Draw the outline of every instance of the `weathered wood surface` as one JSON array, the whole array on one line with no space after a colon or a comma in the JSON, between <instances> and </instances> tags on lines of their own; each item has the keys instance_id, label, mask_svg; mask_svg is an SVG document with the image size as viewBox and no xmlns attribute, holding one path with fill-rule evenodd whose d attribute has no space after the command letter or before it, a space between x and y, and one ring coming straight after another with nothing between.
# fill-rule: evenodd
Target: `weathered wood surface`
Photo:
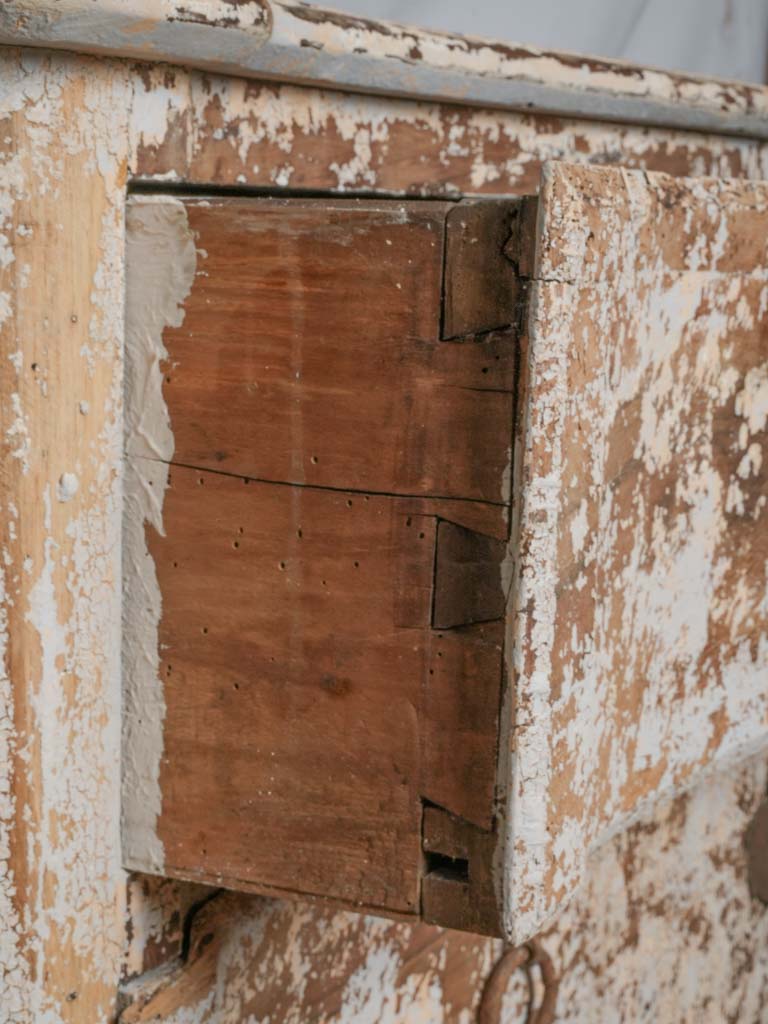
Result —
<instances>
[{"instance_id":1,"label":"weathered wood surface","mask_svg":"<svg viewBox=\"0 0 768 1024\"><path fill-rule=\"evenodd\" d=\"M668 173L759 178L768 177L766 143L681 131L644 128L631 123L611 125L584 118L566 118L443 103L357 95L211 75L182 69L145 66L136 69L135 101L131 110L132 176L143 180L318 189L378 191L436 196L527 194L537 191L543 162L556 159L634 167Z\"/></svg>"},{"instance_id":2,"label":"weathered wood surface","mask_svg":"<svg viewBox=\"0 0 768 1024\"><path fill-rule=\"evenodd\" d=\"M589 169L555 164L547 168L540 203L541 233L532 293L517 492L522 503L512 629L514 684L513 766L507 911L511 934L522 940L537 930L579 884L588 850L625 825L649 797L688 786L703 769L768 742L768 479L764 457L768 411L768 186L734 181L682 180L615 169Z\"/></svg>"},{"instance_id":3,"label":"weathered wood surface","mask_svg":"<svg viewBox=\"0 0 768 1024\"><path fill-rule=\"evenodd\" d=\"M435 589L432 614L432 623L436 629L446 629L503 618L506 610L506 596L502 580L502 565L506 556L506 544L497 538L484 535L450 522L441 522L438 527L435 566Z\"/></svg>"},{"instance_id":4,"label":"weathered wood surface","mask_svg":"<svg viewBox=\"0 0 768 1024\"><path fill-rule=\"evenodd\" d=\"M441 337L443 271L458 274L463 251L445 252L446 223L453 203L323 200L180 200L138 197L130 205L128 223L128 373L126 535L124 851L127 866L269 892L291 892L410 915L421 912L422 800L431 800L488 834L481 856L489 860L496 841L494 811L505 602L501 565L506 542L517 337L510 329L445 342ZM502 248L511 231L513 202L491 203L499 222L484 266L493 278L496 263L513 266ZM500 326L495 308L471 321L475 329ZM489 871L485 871L486 902L496 902Z\"/></svg>"},{"instance_id":5,"label":"weathered wood surface","mask_svg":"<svg viewBox=\"0 0 768 1024\"><path fill-rule=\"evenodd\" d=\"M122 247L128 94L125 81L106 66L90 66L32 55L24 63L4 58L0 66L0 386L2 581L0 608L0 1017L5 1024L107 1021L114 1009L124 930L119 841L120 586L121 312L123 304Z\"/></svg>"},{"instance_id":6,"label":"weathered wood surface","mask_svg":"<svg viewBox=\"0 0 768 1024\"><path fill-rule=\"evenodd\" d=\"M97 0L7 0L0 11L0 42L58 48L174 63L248 77L295 82L358 92L427 97L474 105L593 117L608 120L726 132L766 139L767 87L684 75L609 60L540 50L534 47L445 34L380 22L288 0Z\"/></svg>"},{"instance_id":7,"label":"weathered wood surface","mask_svg":"<svg viewBox=\"0 0 768 1024\"><path fill-rule=\"evenodd\" d=\"M517 270L512 258L498 259L509 245L511 258L519 235L519 221L522 210L520 201L509 200L492 202L465 201L455 204L446 214L444 294L441 335L448 340L480 331L504 327L516 321L516 311L521 299Z\"/></svg>"},{"instance_id":8,"label":"weathered wood surface","mask_svg":"<svg viewBox=\"0 0 768 1024\"><path fill-rule=\"evenodd\" d=\"M593 854L584 884L566 910L539 938L559 980L555 1024L599 1021L608 1024L720 1024L764 1021L768 1009L768 914L761 900L750 897L744 833L763 799L766 783L766 758L758 757L736 769L702 781L690 791L664 803ZM222 894L192 920L189 959L175 963L159 989L145 986L126 989L126 998L136 997L120 1018L120 1024L240 1024L245 1020L268 1020L288 1024L322 1021L328 1024L465 1024L475 1021L482 987L502 952L501 942L421 924L413 925L244 895ZM526 1024L529 992L523 971L517 971L507 985L500 1024ZM537 1000L542 991L535 974Z\"/></svg>"},{"instance_id":9,"label":"weathered wood surface","mask_svg":"<svg viewBox=\"0 0 768 1024\"><path fill-rule=\"evenodd\" d=\"M52 1022L111 1020L115 980L121 970L123 937L131 936L131 961L138 965L152 933L125 916L125 875L119 866L117 739L120 727L118 642L108 628L119 616L119 433L123 290L123 206L127 184L137 181L446 195L533 192L545 158L616 164L678 174L768 178L766 147L751 140L556 117L275 85L169 67L5 47L0 62L0 117L3 127L2 167L2 300L5 355L13 358L2 377L20 405L3 404L6 440L11 450L22 449L25 424L33 463L44 460L52 494L63 472L71 472L69 409L82 416L77 450L99 460L97 474L78 474L79 492L67 505L53 501L50 527L37 480L16 475L17 459L7 463L2 482L5 523L19 516L33 544L7 544L5 609L11 629L4 648L2 810L0 814L1 938L0 1002L14 1024L35 1024L44 1011ZM66 622L66 655L42 660L26 616L25 595L34 592L49 623ZM44 325L17 326L16 280L30 315L43 295L56 342L39 351ZM702 977L716 986L738 976L740 968L728 957L709 959ZM735 903L728 912L728 945L738 948L746 918ZM628 913L649 928L654 916L633 890ZM72 275L84 273L82 309L71 311ZM149 891L144 916L159 921L165 904ZM44 572L44 544L61 562L51 575ZM66 729L54 721L58 698L66 699ZM62 693L63 660L77 671ZM24 378L34 362L45 379ZM59 518L75 506L80 511L70 524ZM97 373L91 377L89 352L96 353ZM21 352L20 388L12 385ZM670 912L670 933L677 930L677 910ZM44 811L54 805L60 830ZM60 301L64 309L64 331L57 320ZM63 957L60 938L71 935ZM487 533L490 526L464 524Z\"/></svg>"},{"instance_id":10,"label":"weathered wood surface","mask_svg":"<svg viewBox=\"0 0 768 1024\"><path fill-rule=\"evenodd\" d=\"M328 200L219 199L184 202L198 252L198 281L185 304L185 322L164 334L169 353L164 388L174 435L174 462L258 479L381 493L481 500L496 504L507 502L515 338L499 332L466 344L439 344L447 203ZM513 267L495 245L487 263ZM502 234L510 217L493 202ZM504 327L495 318L487 327ZM462 252L448 266L458 266ZM482 319L472 329L485 329Z\"/></svg>"}]
</instances>

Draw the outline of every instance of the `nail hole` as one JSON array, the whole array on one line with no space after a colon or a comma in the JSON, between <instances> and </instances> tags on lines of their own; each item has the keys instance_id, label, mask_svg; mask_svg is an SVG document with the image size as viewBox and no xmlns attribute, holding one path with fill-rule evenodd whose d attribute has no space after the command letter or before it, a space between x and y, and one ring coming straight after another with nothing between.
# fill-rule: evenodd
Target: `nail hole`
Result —
<instances>
[{"instance_id":1,"label":"nail hole","mask_svg":"<svg viewBox=\"0 0 768 1024\"><path fill-rule=\"evenodd\" d=\"M359 568L360 563L357 560L353 562L355 568Z\"/></svg>"},{"instance_id":2,"label":"nail hole","mask_svg":"<svg viewBox=\"0 0 768 1024\"><path fill-rule=\"evenodd\" d=\"M319 461L318 457L314 455L313 455L310 460L312 464L317 465Z\"/></svg>"},{"instance_id":3,"label":"nail hole","mask_svg":"<svg viewBox=\"0 0 768 1024\"><path fill-rule=\"evenodd\" d=\"M208 627L204 627L206 626L202 627L202 633L205 635L209 634L208 633Z\"/></svg>"},{"instance_id":4,"label":"nail hole","mask_svg":"<svg viewBox=\"0 0 768 1024\"><path fill-rule=\"evenodd\" d=\"M238 549L239 547L240 546L238 541L236 539L233 543L233 548Z\"/></svg>"},{"instance_id":5,"label":"nail hole","mask_svg":"<svg viewBox=\"0 0 768 1024\"><path fill-rule=\"evenodd\" d=\"M347 507L351 508L353 505L353 503L351 499L347 499Z\"/></svg>"},{"instance_id":6,"label":"nail hole","mask_svg":"<svg viewBox=\"0 0 768 1024\"><path fill-rule=\"evenodd\" d=\"M286 567L286 564L284 560L279 563L279 567L280 571L285 571Z\"/></svg>"},{"instance_id":7,"label":"nail hole","mask_svg":"<svg viewBox=\"0 0 768 1024\"><path fill-rule=\"evenodd\" d=\"M297 531L297 536L300 540L303 536L303 532L301 528L300 527Z\"/></svg>"}]
</instances>

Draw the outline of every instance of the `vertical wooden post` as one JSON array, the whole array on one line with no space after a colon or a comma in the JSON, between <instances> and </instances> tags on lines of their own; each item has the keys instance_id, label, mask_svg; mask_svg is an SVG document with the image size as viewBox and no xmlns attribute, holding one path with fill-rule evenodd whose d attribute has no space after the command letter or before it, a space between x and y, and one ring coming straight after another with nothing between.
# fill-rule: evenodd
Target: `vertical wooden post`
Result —
<instances>
[{"instance_id":1,"label":"vertical wooden post","mask_svg":"<svg viewBox=\"0 0 768 1024\"><path fill-rule=\"evenodd\" d=\"M103 1022L112 1016L123 940L123 886L119 855L119 760L121 345L123 302L122 246L128 98L126 73L116 64L60 55L9 53L0 68L0 406L2 453L0 488L3 669L0 690L0 1017L12 1022Z\"/></svg>"}]
</instances>

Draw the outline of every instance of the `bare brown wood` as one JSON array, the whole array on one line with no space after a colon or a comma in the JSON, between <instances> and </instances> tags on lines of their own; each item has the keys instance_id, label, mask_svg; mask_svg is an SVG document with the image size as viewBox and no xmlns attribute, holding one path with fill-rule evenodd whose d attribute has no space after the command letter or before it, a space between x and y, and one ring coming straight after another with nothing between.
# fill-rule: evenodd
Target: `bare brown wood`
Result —
<instances>
[{"instance_id":1,"label":"bare brown wood","mask_svg":"<svg viewBox=\"0 0 768 1024\"><path fill-rule=\"evenodd\" d=\"M428 806L424 808L423 843L426 859L426 870L422 890L422 916L425 921L480 934L498 935L500 931L500 908L495 890L493 864L497 838L493 833L481 829L437 807Z\"/></svg>"},{"instance_id":2,"label":"bare brown wood","mask_svg":"<svg viewBox=\"0 0 768 1024\"><path fill-rule=\"evenodd\" d=\"M502 618L505 611L505 597L502 581L502 565L507 545L496 538L490 537L443 520L438 526L435 571L435 591L432 622L435 629L444 629Z\"/></svg>"},{"instance_id":3,"label":"bare brown wood","mask_svg":"<svg viewBox=\"0 0 768 1024\"><path fill-rule=\"evenodd\" d=\"M420 494L504 503L509 453L514 349L509 336L500 334L464 345L439 345L446 203L321 200L218 200L185 203L198 246L198 282L187 303L183 327L165 333L170 356L164 389L173 422L176 462L258 478L379 493Z\"/></svg>"},{"instance_id":4,"label":"bare brown wood","mask_svg":"<svg viewBox=\"0 0 768 1024\"><path fill-rule=\"evenodd\" d=\"M498 725L503 676L503 621L496 621L449 630L434 631L430 636L428 668L425 684L425 714L422 726L424 753L422 769L422 793L427 799L484 828L490 828L494 819L494 799L498 742Z\"/></svg>"},{"instance_id":5,"label":"bare brown wood","mask_svg":"<svg viewBox=\"0 0 768 1024\"><path fill-rule=\"evenodd\" d=\"M762 801L757 809L749 825L745 835L745 843L747 863L747 872L750 894L768 905L768 797Z\"/></svg>"},{"instance_id":6,"label":"bare brown wood","mask_svg":"<svg viewBox=\"0 0 768 1024\"><path fill-rule=\"evenodd\" d=\"M169 225L186 218L197 248L197 272L180 326L166 329L163 387L175 446L163 506L164 536L147 527L147 543L163 602L158 641L164 707L159 785L163 798L152 849L162 849L165 874L260 892L288 893L413 917L421 912L423 800L431 801L483 832L492 850L503 645L501 566L508 530L508 494L517 337L511 328L449 342L440 339L447 203L291 200L184 201L173 204ZM155 474L146 439L136 429L126 442L135 477L161 501L165 466ZM509 237L509 204L487 203ZM133 867L155 870L148 857L136 856Z\"/></svg>"},{"instance_id":7,"label":"bare brown wood","mask_svg":"<svg viewBox=\"0 0 768 1024\"><path fill-rule=\"evenodd\" d=\"M477 332L502 328L512 323L519 290L515 266L508 253L515 245L518 219L521 213L521 203L515 199L491 203L479 201L463 201L448 211L446 221L445 286L445 301L443 321L443 337L450 339Z\"/></svg>"},{"instance_id":8,"label":"bare brown wood","mask_svg":"<svg viewBox=\"0 0 768 1024\"><path fill-rule=\"evenodd\" d=\"M259 483L174 466L165 504L167 537L150 540L164 603L160 637L166 706L164 762L160 773L164 804L158 832L166 850L166 871L202 878L219 877L232 887L244 882L412 913L418 902L420 799L418 790L419 716L426 655L420 637L429 623L435 519L415 512L406 500Z\"/></svg>"}]
</instances>

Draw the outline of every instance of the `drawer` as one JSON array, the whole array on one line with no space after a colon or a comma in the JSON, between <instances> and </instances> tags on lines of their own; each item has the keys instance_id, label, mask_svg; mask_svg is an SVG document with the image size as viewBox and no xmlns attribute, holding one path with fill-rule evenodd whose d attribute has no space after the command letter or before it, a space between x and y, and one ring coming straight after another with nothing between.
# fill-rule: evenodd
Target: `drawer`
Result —
<instances>
[{"instance_id":1,"label":"drawer","mask_svg":"<svg viewBox=\"0 0 768 1024\"><path fill-rule=\"evenodd\" d=\"M453 202L387 199L136 196L129 202L124 545L123 855L127 867L253 891L297 896L522 940L534 933L578 885L589 852L628 823L646 801L686 786L710 765L759 742L766 729L766 479L761 456L768 411L766 244L768 211L764 186L552 164L545 169L540 197Z\"/></svg>"}]
</instances>

